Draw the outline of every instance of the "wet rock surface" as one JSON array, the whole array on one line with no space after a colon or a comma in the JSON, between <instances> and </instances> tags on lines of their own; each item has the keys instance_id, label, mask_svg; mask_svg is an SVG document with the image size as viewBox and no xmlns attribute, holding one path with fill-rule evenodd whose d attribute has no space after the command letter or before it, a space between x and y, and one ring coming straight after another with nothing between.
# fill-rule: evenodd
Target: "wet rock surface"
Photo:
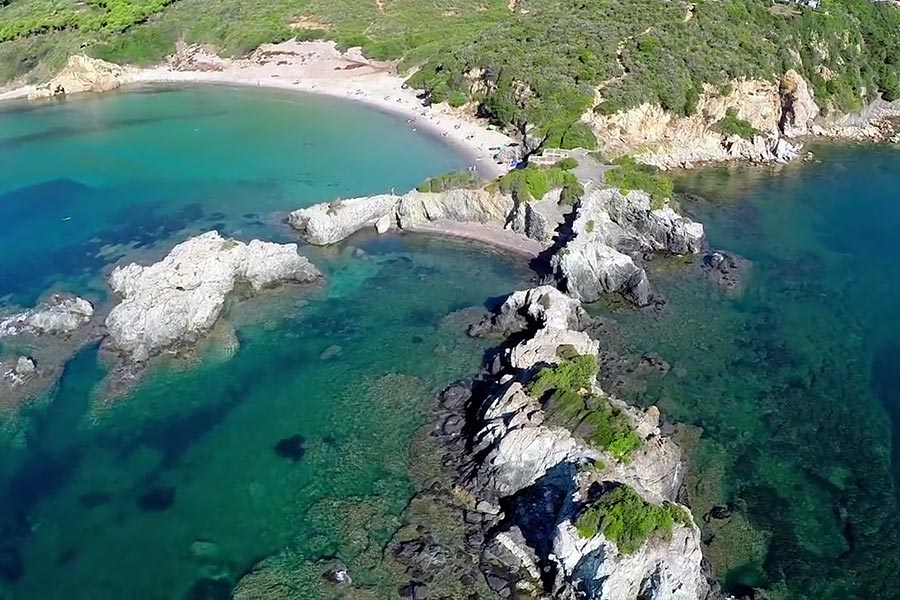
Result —
<instances>
[{"instance_id":1,"label":"wet rock surface","mask_svg":"<svg viewBox=\"0 0 900 600\"><path fill-rule=\"evenodd\" d=\"M746 278L751 264L747 259L732 253L716 251L704 256L701 267L707 278L721 288L727 296L734 297L739 296L743 291Z\"/></svg>"}]
</instances>

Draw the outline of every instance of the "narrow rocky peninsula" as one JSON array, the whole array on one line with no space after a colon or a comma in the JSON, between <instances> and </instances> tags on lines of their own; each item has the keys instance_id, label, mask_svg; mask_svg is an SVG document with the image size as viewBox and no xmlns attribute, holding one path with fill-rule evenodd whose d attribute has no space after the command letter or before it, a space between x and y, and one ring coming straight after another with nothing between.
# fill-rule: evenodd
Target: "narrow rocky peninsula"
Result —
<instances>
[{"instance_id":1,"label":"narrow rocky peninsula","mask_svg":"<svg viewBox=\"0 0 900 600\"><path fill-rule=\"evenodd\" d=\"M562 288L577 299L592 302L607 293L619 293L639 306L648 306L656 301L642 264L644 256L655 253L699 254L704 241L704 226L676 213L668 201L658 203L641 191L624 191L587 178L577 198L564 198L559 185L537 198L520 198L494 183L479 187L433 192L412 191L403 195L386 194L324 203L293 211L287 220L307 242L317 245L333 244L367 228L383 233L393 228L469 237L479 242L495 244L547 259L549 268ZM511 235L519 244L509 243Z\"/></svg>"},{"instance_id":2,"label":"narrow rocky peninsula","mask_svg":"<svg viewBox=\"0 0 900 600\"><path fill-rule=\"evenodd\" d=\"M479 517L466 520L477 523L484 539L480 565L504 564L506 573L494 571L496 591L523 591L561 598L617 599L624 598L704 598L710 588L703 574L700 533L688 509L675 501L681 482L680 452L671 439L661 434L657 409L641 411L605 394L595 382L598 346L582 329L590 322L579 303L548 285L512 294L494 316L478 327L480 332L492 331L508 336L489 373L468 390L453 386L442 395L443 419L437 430L445 445L459 455L457 496ZM468 415L464 428L447 427L451 414Z\"/></svg>"},{"instance_id":3,"label":"narrow rocky peninsula","mask_svg":"<svg viewBox=\"0 0 900 600\"><path fill-rule=\"evenodd\" d=\"M246 243L224 238L217 231L210 231L178 245L161 261L149 266L134 264L116 268L109 277L110 288L123 299L109 314L106 321L111 346L131 362L143 362L160 351L192 340L212 327L222 312L227 297L239 284L248 284L253 291L283 283L310 283L323 276L307 259L298 253L296 244L278 244L256 240Z\"/></svg>"}]
</instances>

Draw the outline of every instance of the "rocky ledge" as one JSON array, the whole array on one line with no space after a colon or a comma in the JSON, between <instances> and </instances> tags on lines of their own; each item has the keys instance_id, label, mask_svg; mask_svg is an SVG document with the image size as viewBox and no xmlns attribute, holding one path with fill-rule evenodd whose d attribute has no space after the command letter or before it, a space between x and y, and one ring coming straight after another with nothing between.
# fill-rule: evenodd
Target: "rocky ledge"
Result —
<instances>
[{"instance_id":1,"label":"rocky ledge","mask_svg":"<svg viewBox=\"0 0 900 600\"><path fill-rule=\"evenodd\" d=\"M68 334L73 332L89 322L94 313L94 306L88 301L79 297L63 295L55 295L48 300L31 309L25 310L0 319L0 338L24 334L40 335L47 334Z\"/></svg>"},{"instance_id":2,"label":"rocky ledge","mask_svg":"<svg viewBox=\"0 0 900 600\"><path fill-rule=\"evenodd\" d=\"M161 261L149 266L134 264L116 268L109 277L110 288L123 299L108 315L106 322L111 346L132 362L142 362L162 350L193 339L213 326L223 309L226 298L239 284L246 283L255 291L284 282L309 283L323 276L309 261L298 253L296 244L277 244L256 240L246 243L224 238L217 232L211 231L179 244Z\"/></svg>"},{"instance_id":3,"label":"rocky ledge","mask_svg":"<svg viewBox=\"0 0 900 600\"><path fill-rule=\"evenodd\" d=\"M104 92L119 88L126 82L126 69L116 64L83 55L74 55L69 57L67 64L62 71L46 83L36 87L28 93L28 99L34 99L45 98L85 92Z\"/></svg>"},{"instance_id":4,"label":"rocky ledge","mask_svg":"<svg viewBox=\"0 0 900 600\"><path fill-rule=\"evenodd\" d=\"M604 393L595 382L598 346L582 329L591 321L578 302L548 285L512 294L496 314L473 328L474 334L497 333L509 336L484 375L471 386L455 385L441 393L438 420L434 433L445 453L443 463L456 472L455 502L463 506L467 543L489 587L500 597L580 599L695 599L711 597L712 591L705 575L699 530L689 510L676 502L682 475L679 448L661 432L658 409L639 410Z\"/></svg>"},{"instance_id":5,"label":"rocky ledge","mask_svg":"<svg viewBox=\"0 0 900 600\"><path fill-rule=\"evenodd\" d=\"M543 250L550 268L563 288L577 299L592 302L605 293L619 293L642 307L656 301L642 264L645 256L655 253L690 254L699 252L704 240L704 226L680 215L666 203L656 208L647 194L637 191L627 193L589 181L582 197L571 204L561 203L558 188L533 201L520 202L491 188L460 189L436 193L414 191L401 196L391 194L336 201L300 209L291 213L287 221L310 243L317 245L334 244L367 227L383 233L395 227L404 230L425 230L426 224L446 222L475 224L482 227L476 241L485 241L493 230L496 237L514 232Z\"/></svg>"}]
</instances>

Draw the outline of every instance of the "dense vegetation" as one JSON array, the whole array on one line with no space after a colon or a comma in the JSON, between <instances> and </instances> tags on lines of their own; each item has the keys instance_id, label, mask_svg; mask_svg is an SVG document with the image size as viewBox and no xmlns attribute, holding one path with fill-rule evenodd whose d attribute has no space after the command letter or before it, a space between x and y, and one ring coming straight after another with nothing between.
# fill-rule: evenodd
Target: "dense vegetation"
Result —
<instances>
[{"instance_id":1,"label":"dense vegetation","mask_svg":"<svg viewBox=\"0 0 900 600\"><path fill-rule=\"evenodd\" d=\"M704 83L724 88L736 77L772 78L793 67L811 81L820 104L851 110L882 93L889 100L900 96L900 11L888 3L865 0L825 0L818 10L801 9L759 0L640 0L624 3L607 0L517 0L511 10L506 0L383 0L90 0L87 4L70 0L8 0L0 9L0 81L35 70L35 76L45 76L70 54L82 51L110 60L143 63L157 61L172 51L177 40L215 44L225 56L245 53L262 43L292 37L334 39L344 46L361 45L371 57L401 59L404 70L419 67L410 82L427 90L433 98L457 105L473 100L496 123L536 134L549 146L594 148L597 140L579 117L593 110L606 113L650 101L682 115L694 112ZM594 97L599 85L601 102Z\"/></svg>"},{"instance_id":2,"label":"dense vegetation","mask_svg":"<svg viewBox=\"0 0 900 600\"><path fill-rule=\"evenodd\" d=\"M469 171L453 171L430 178L418 185L415 189L421 192L442 192L457 189L473 189L481 187L484 182L477 174Z\"/></svg>"},{"instance_id":3,"label":"dense vegetation","mask_svg":"<svg viewBox=\"0 0 900 600\"><path fill-rule=\"evenodd\" d=\"M581 198L584 193L584 189L578 178L569 170L577 166L577 162L568 162L564 159L555 165L545 168L532 165L513 170L499 178L491 184L492 188L512 195L517 202L527 202L542 199L550 190L561 188L560 203L572 203Z\"/></svg>"},{"instance_id":4,"label":"dense vegetation","mask_svg":"<svg viewBox=\"0 0 900 600\"><path fill-rule=\"evenodd\" d=\"M674 191L674 183L670 178L652 167L639 164L629 156L623 156L613 162L617 167L606 172L604 176L604 182L618 188L624 193L636 190L642 190L651 196L651 207L655 210L663 207L667 199L671 198Z\"/></svg>"},{"instance_id":5,"label":"dense vegetation","mask_svg":"<svg viewBox=\"0 0 900 600\"><path fill-rule=\"evenodd\" d=\"M646 540L653 536L670 539L675 523L690 523L689 518L682 508L674 504L668 503L658 506L646 502L630 487L621 485L605 493L595 502L584 510L576 521L575 526L580 537L589 538L601 533L609 540L615 543L621 554L632 554L643 545Z\"/></svg>"},{"instance_id":6,"label":"dense vegetation","mask_svg":"<svg viewBox=\"0 0 900 600\"><path fill-rule=\"evenodd\" d=\"M641 441L628 416L613 406L608 399L594 394L592 384L597 371L597 361L594 355L580 355L570 352L561 354L563 360L557 365L542 369L526 387L527 393L535 398L544 399L548 420L569 427L591 444L604 449L619 461L627 461L633 452L640 447Z\"/></svg>"}]
</instances>

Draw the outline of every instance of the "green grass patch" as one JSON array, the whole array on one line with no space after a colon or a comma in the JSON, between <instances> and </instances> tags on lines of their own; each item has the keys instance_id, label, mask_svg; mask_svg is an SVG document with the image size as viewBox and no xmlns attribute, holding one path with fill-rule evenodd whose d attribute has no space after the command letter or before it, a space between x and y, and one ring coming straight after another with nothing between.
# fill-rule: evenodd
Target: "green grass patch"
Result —
<instances>
[{"instance_id":1,"label":"green grass patch","mask_svg":"<svg viewBox=\"0 0 900 600\"><path fill-rule=\"evenodd\" d=\"M674 184L671 178L651 167L639 164L631 156L623 156L613 162L618 167L607 171L604 176L604 180L608 184L618 188L626 194L634 190L642 190L651 196L651 208L655 210L663 207L668 199L672 197L674 190Z\"/></svg>"},{"instance_id":2,"label":"green grass patch","mask_svg":"<svg viewBox=\"0 0 900 600\"><path fill-rule=\"evenodd\" d=\"M611 404L608 398L593 395L593 382L597 372L597 361L595 356L574 354L570 349L560 354L565 358L559 364L542 369L526 386L526 392L533 397L544 400L548 411L548 419L565 426L577 427L587 443L600 447L610 453L616 460L626 462L641 445L642 441L633 427L629 417Z\"/></svg>"},{"instance_id":3,"label":"green grass patch","mask_svg":"<svg viewBox=\"0 0 900 600\"><path fill-rule=\"evenodd\" d=\"M575 203L584 193L584 188L575 175L568 169L556 165L546 168L530 165L523 168L513 170L499 178L492 183L493 188L505 193L511 194L517 202L528 202L541 199L553 189L561 188L560 203Z\"/></svg>"},{"instance_id":4,"label":"green grass patch","mask_svg":"<svg viewBox=\"0 0 900 600\"><path fill-rule=\"evenodd\" d=\"M423 182L416 186L416 190L422 192L442 192L457 189L478 189L485 183L477 174L469 171L453 171L444 174L429 178Z\"/></svg>"},{"instance_id":5,"label":"green grass patch","mask_svg":"<svg viewBox=\"0 0 900 600\"><path fill-rule=\"evenodd\" d=\"M712 130L725 135L735 135L744 139L750 140L760 133L747 121L738 117L737 110L733 107L726 109L726 115L711 126Z\"/></svg>"},{"instance_id":6,"label":"green grass patch","mask_svg":"<svg viewBox=\"0 0 900 600\"><path fill-rule=\"evenodd\" d=\"M622 485L606 493L590 506L583 511L574 524L579 536L583 538L590 538L600 533L609 540L615 543L620 552L626 555L635 553L651 536L670 540L675 523L690 523L690 516L680 507L671 503L656 506L645 501L630 487Z\"/></svg>"}]
</instances>

